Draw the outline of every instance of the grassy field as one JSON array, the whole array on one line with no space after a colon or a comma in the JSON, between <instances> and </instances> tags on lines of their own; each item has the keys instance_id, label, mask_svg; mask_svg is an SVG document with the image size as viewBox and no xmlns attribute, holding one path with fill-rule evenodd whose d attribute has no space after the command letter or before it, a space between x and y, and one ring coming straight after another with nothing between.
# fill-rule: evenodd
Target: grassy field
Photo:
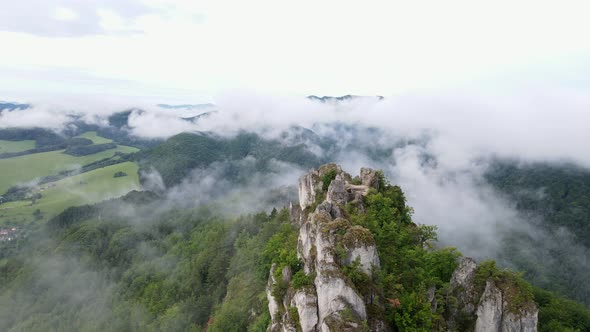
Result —
<instances>
[{"instance_id":1,"label":"grassy field","mask_svg":"<svg viewBox=\"0 0 590 332\"><path fill-rule=\"evenodd\" d=\"M42 194L42 198L37 200L35 204L31 205L31 201L23 201L0 204L0 225L7 223L24 223L36 220L34 213L38 208L43 216L39 221L45 221L61 212L67 207L98 202L110 198L121 196L132 190L140 189L137 172L138 166L132 162L126 162L120 164L109 166L39 186L33 192ZM124 172L129 175L122 177L112 177L117 172Z\"/></svg>"},{"instance_id":2,"label":"grassy field","mask_svg":"<svg viewBox=\"0 0 590 332\"><path fill-rule=\"evenodd\" d=\"M19 152L28 150L36 148L35 147L35 142L34 140L12 141L0 140L0 154L3 153L8 153Z\"/></svg>"},{"instance_id":3,"label":"grassy field","mask_svg":"<svg viewBox=\"0 0 590 332\"><path fill-rule=\"evenodd\" d=\"M86 132L76 137L81 137L86 138L92 140L94 144L98 144L111 143L112 141L113 140L109 139L99 136L96 135L98 134L94 131L88 131L90 132Z\"/></svg>"},{"instance_id":4,"label":"grassy field","mask_svg":"<svg viewBox=\"0 0 590 332\"><path fill-rule=\"evenodd\" d=\"M40 177L57 174L61 171L74 169L92 162L113 156L115 152L129 153L139 151L135 147L119 146L117 148L86 156L77 157L65 154L61 151L54 151L42 153L38 153L17 157L5 159L0 159L0 195L5 192L11 186L24 182L32 181Z\"/></svg>"}]
</instances>

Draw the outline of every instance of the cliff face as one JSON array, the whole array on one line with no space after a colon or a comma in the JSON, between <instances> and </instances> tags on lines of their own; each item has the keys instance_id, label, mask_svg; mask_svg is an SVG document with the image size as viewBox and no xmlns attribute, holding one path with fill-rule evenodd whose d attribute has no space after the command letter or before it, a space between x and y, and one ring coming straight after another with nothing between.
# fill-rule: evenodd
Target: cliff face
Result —
<instances>
[{"instance_id":1,"label":"cliff face","mask_svg":"<svg viewBox=\"0 0 590 332\"><path fill-rule=\"evenodd\" d=\"M391 331L379 314L383 312L384 306L377 291L369 287L364 289L353 283L346 272L356 268L370 279L381 264L373 236L370 231L350 221L344 208L346 204L352 204L362 212L364 199L371 188L379 189L380 180L377 172L364 167L354 179L337 165L327 164L306 174L299 179L299 205L291 205L291 220L299 225L297 255L302 264L302 270L309 282L303 284L294 282L293 274L289 267L284 268L280 274L275 273L276 265L271 268L267 289L267 295L272 321L267 331ZM516 311L506 293L511 290L496 286L491 279L487 281L484 292L480 291L475 281L477 265L471 258L464 258L453 275L447 300L454 298L453 303L447 311L444 331L514 331L529 332L536 331L537 319L537 310L534 303L521 304ZM432 304L433 312L436 311L435 288L431 288L425 296ZM282 292L273 291L281 286L287 289ZM280 275L282 280L277 280L276 275Z\"/></svg>"},{"instance_id":2,"label":"cliff face","mask_svg":"<svg viewBox=\"0 0 590 332\"><path fill-rule=\"evenodd\" d=\"M486 279L483 292L479 291L476 282L477 263L472 259L467 257L462 259L459 266L455 271L451 280L450 293L456 297L458 306L450 314L448 318L449 330L473 330L477 332L537 332L538 310L535 304L530 300L522 302L516 300L514 294L518 291L512 283L506 282L499 284L491 278ZM459 317L464 317L464 322L457 322Z\"/></svg>"}]
</instances>

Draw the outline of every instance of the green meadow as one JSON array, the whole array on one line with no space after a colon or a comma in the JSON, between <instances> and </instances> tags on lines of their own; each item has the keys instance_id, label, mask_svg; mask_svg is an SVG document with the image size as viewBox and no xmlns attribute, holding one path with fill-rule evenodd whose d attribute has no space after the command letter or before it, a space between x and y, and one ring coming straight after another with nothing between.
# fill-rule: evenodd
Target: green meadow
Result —
<instances>
[{"instance_id":1,"label":"green meadow","mask_svg":"<svg viewBox=\"0 0 590 332\"><path fill-rule=\"evenodd\" d=\"M0 154L5 153L9 153L20 152L28 150L36 148L35 147L35 142L34 140L12 141L0 140Z\"/></svg>"},{"instance_id":2,"label":"green meadow","mask_svg":"<svg viewBox=\"0 0 590 332\"><path fill-rule=\"evenodd\" d=\"M98 134L94 131L88 131L76 137L80 137L85 138L92 140L94 144L98 144L111 143L112 141L113 140L109 139L96 135Z\"/></svg>"},{"instance_id":3,"label":"green meadow","mask_svg":"<svg viewBox=\"0 0 590 332\"><path fill-rule=\"evenodd\" d=\"M132 162L125 162L69 177L61 180L41 185L35 189L33 193L39 193L43 196L32 205L30 201L22 201L0 204L0 225L7 223L5 222L18 223L30 222L36 220L35 211L39 210L42 217L37 220L45 221L61 212L68 207L99 202L105 199L121 196L132 190L140 189L138 177L138 165ZM115 172L124 172L128 176L114 177Z\"/></svg>"},{"instance_id":4,"label":"green meadow","mask_svg":"<svg viewBox=\"0 0 590 332\"><path fill-rule=\"evenodd\" d=\"M106 158L112 157L116 152L129 153L138 151L138 149L131 147L119 145L117 148L104 151L95 154L77 157L63 153L64 150L39 153L4 159L0 159L0 195L5 192L11 186L25 182L29 182L41 177L58 174L61 171L75 169L87 164Z\"/></svg>"}]
</instances>

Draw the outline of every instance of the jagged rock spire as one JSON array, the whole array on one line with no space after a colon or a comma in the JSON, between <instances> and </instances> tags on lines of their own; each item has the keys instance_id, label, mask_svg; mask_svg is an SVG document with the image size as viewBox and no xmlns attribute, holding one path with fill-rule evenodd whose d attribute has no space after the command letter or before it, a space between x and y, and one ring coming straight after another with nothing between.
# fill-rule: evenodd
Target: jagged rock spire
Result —
<instances>
[{"instance_id":1,"label":"jagged rock spire","mask_svg":"<svg viewBox=\"0 0 590 332\"><path fill-rule=\"evenodd\" d=\"M290 289L282 300L272 297L272 286L277 283L271 270L267 292L271 314L273 319L268 331L293 331L298 325L303 332L324 331L363 331L367 325L374 331L388 331L383 322L369 316L367 312L367 304L379 306L372 294L361 294L352 286L342 271L342 267L358 261L363 272L370 276L374 268L380 265L378 254L371 232L360 226L354 226L346 217L343 208L346 203L362 204L360 197L367 194L370 186L374 187L376 172L369 169L362 169L363 179L357 178L358 185L352 184L352 177L335 164L327 164L302 176L299 181L299 193L300 203L298 207L291 205L291 218L299 217L300 228L298 244L298 256L303 263L303 269L306 275L314 277L313 284L303 289ZM288 308L296 308L298 318L296 322ZM337 255L336 247L341 247L345 252Z\"/></svg>"}]
</instances>

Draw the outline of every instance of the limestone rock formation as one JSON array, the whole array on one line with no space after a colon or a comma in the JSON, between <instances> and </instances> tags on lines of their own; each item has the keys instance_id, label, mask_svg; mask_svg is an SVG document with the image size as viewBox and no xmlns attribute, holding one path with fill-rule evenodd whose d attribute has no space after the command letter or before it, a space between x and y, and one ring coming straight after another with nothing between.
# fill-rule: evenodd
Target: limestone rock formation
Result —
<instances>
[{"instance_id":1,"label":"limestone rock formation","mask_svg":"<svg viewBox=\"0 0 590 332\"><path fill-rule=\"evenodd\" d=\"M267 293L272 320L269 331L290 331L294 328L303 331L365 331L368 326L373 331L389 331L384 323L375 317L368 317L367 305L382 305L376 301L376 294L361 294L343 272L343 266L358 264L359 269L370 277L374 268L380 265L376 247L372 234L365 228L353 225L347 218L343 208L346 203L362 203L360 197L367 194L370 186L376 182L370 176L376 176L376 172L365 168L364 174L367 184L361 185L351 185L352 178L335 164L327 164L301 177L299 183L300 207L290 206L291 220L299 218L300 228L298 240L298 257L303 263L303 270L306 275L314 277L312 285L303 289L289 289L283 299L275 299L271 290L277 283L272 268ZM329 184L322 183L329 173L332 178ZM315 206L315 210L305 213L311 206ZM327 186L327 191L321 190Z\"/></svg>"},{"instance_id":2,"label":"limestone rock formation","mask_svg":"<svg viewBox=\"0 0 590 332\"><path fill-rule=\"evenodd\" d=\"M472 315L475 311L478 300L474 285L474 281L477 264L471 257L466 257L461 260L458 268L454 272L450 282L450 286L452 290L456 290L456 293L458 308L461 312L467 315Z\"/></svg>"},{"instance_id":3,"label":"limestone rock formation","mask_svg":"<svg viewBox=\"0 0 590 332\"><path fill-rule=\"evenodd\" d=\"M473 259L465 256L451 278L451 294L457 298L457 308L452 311L447 323L450 331L473 330L477 332L537 332L538 310L535 304L530 300L515 305L514 293L518 291L513 284L499 285L491 278L486 279L483 292L478 291L475 279L477 264ZM468 318L471 322L458 323L458 317Z\"/></svg>"},{"instance_id":4,"label":"limestone rock formation","mask_svg":"<svg viewBox=\"0 0 590 332\"><path fill-rule=\"evenodd\" d=\"M323 177L330 172L335 172L338 174L343 174L342 170L339 165L333 164L326 164L318 168L318 170L313 170L306 174L302 176L299 180L299 199L301 210L304 210L308 207L312 206L316 201L316 196L320 190L322 191L323 184L322 177Z\"/></svg>"},{"instance_id":5,"label":"limestone rock formation","mask_svg":"<svg viewBox=\"0 0 590 332\"><path fill-rule=\"evenodd\" d=\"M509 308L510 304L505 295L503 290L496 285L492 280L487 280L485 289L478 306L477 311L477 317L475 329L476 332L498 331L501 332L537 332L538 311L535 305L531 303L525 305L515 312Z\"/></svg>"}]
</instances>

